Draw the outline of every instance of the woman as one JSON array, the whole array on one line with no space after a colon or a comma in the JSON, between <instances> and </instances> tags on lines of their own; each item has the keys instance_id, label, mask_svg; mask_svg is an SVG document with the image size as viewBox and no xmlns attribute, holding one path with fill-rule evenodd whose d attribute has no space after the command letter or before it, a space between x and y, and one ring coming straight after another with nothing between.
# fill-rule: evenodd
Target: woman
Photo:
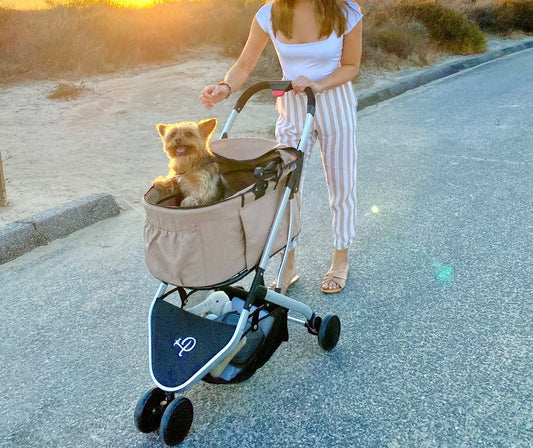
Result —
<instances>
[{"instance_id":1,"label":"woman","mask_svg":"<svg viewBox=\"0 0 533 448\"><path fill-rule=\"evenodd\" d=\"M276 140L290 146L297 146L304 122L306 98L302 91L309 86L316 95L316 110L313 133L305 153L308 161L315 139L318 139L328 191L334 239L334 249L330 270L322 277L321 290L325 293L337 293L344 289L348 273L348 249L354 238L356 214L355 204L356 172L356 161L357 157L355 135L357 102L353 93L351 81L358 73L362 48L362 15L357 4L347 0L271 0L259 9L253 20L247 41L239 58L219 84L206 86L199 97L205 106L210 107L227 98L241 87L257 63L269 39L273 41L285 79L292 81L294 95L285 95L277 100L276 109L279 114L276 126ZM282 294L298 280L294 249L289 254L281 285Z\"/></svg>"}]
</instances>

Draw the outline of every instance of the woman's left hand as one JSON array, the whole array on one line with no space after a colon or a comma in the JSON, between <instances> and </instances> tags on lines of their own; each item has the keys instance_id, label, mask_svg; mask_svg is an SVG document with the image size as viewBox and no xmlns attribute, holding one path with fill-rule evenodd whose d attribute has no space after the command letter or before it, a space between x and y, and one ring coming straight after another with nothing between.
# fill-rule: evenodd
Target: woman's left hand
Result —
<instances>
[{"instance_id":1,"label":"woman's left hand","mask_svg":"<svg viewBox=\"0 0 533 448\"><path fill-rule=\"evenodd\" d=\"M314 93L318 93L317 90L317 86L315 82L308 78L304 76L299 76L294 79L291 82L293 89L293 90L295 94L302 93L304 92L305 88L310 87L313 91Z\"/></svg>"}]
</instances>

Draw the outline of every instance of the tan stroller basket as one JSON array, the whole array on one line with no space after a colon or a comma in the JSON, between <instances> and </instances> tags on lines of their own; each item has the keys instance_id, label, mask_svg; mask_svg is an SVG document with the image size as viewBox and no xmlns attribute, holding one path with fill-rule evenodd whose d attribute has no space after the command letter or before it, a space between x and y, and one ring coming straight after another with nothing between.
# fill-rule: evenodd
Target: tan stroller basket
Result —
<instances>
[{"instance_id":1,"label":"tan stroller basket","mask_svg":"<svg viewBox=\"0 0 533 448\"><path fill-rule=\"evenodd\" d=\"M211 148L221 164L221 169L232 190L237 192L220 202L206 207L182 208L176 207L176 197L161 197L159 192L152 187L143 197L146 219L144 231L144 243L146 264L151 274L156 278L171 285L201 288L220 284L249 272L257 266L260 260L285 187L287 176L296 167L297 151L293 148L284 147L271 140L260 138L241 137L216 140L211 143ZM295 207L287 207L270 255L279 251L287 245L291 209L293 210L292 239L300 233L300 199L296 196ZM275 179L258 178L254 173L256 168L265 168L275 166Z\"/></svg>"}]
</instances>

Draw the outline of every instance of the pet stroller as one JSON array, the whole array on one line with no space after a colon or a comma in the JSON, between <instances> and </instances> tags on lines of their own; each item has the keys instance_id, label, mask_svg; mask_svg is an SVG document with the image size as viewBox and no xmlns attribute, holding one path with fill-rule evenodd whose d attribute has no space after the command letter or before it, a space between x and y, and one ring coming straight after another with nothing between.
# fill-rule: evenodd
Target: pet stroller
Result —
<instances>
[{"instance_id":1,"label":"pet stroller","mask_svg":"<svg viewBox=\"0 0 533 448\"><path fill-rule=\"evenodd\" d=\"M288 320L304 326L311 335L317 336L320 347L328 351L336 346L340 333L340 320L336 315L318 316L306 305L280 293L281 279L286 262L287 250L277 273L277 287L274 291L264 287L264 273L271 256L289 246L300 231L300 196L298 191L303 163L303 149L309 137L315 110L315 99L311 89L306 89L307 101L306 123L297 148L286 147L268 139L243 137L228 138L229 129L249 99L259 91L271 89L273 96L280 96L293 89L289 81L271 81L254 84L239 97L225 125L220 140L211 141L211 148L233 193L220 202L204 207L179 208L180 198L163 195L152 187L143 197L146 218L144 238L146 264L151 274L161 282L149 311L149 356L151 377L156 387L146 392L138 402L134 417L137 428L144 433L159 431L161 441L170 446L182 443L190 428L193 418L193 408L189 398L178 396L200 381L218 384L232 384L246 380L265 364L282 342L288 340ZM187 306L191 295L200 291L210 293L202 302L192 307ZM249 290L233 285L255 271ZM177 292L174 304L166 298Z\"/></svg>"}]
</instances>

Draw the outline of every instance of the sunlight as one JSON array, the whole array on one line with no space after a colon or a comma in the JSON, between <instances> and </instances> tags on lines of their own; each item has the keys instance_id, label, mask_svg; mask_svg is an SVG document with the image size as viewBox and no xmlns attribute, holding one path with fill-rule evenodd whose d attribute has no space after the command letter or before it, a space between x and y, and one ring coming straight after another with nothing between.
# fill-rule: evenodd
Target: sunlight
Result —
<instances>
[{"instance_id":1,"label":"sunlight","mask_svg":"<svg viewBox=\"0 0 533 448\"><path fill-rule=\"evenodd\" d=\"M7 0L7 1L0 2L0 6L8 7L14 9L28 10L35 9L43 9L47 7L45 0L25 0L11 1Z\"/></svg>"},{"instance_id":2,"label":"sunlight","mask_svg":"<svg viewBox=\"0 0 533 448\"><path fill-rule=\"evenodd\" d=\"M117 0L113 3L115 3L119 6L127 7L132 8L142 8L152 6L155 4L160 3L162 2L158 0Z\"/></svg>"},{"instance_id":3,"label":"sunlight","mask_svg":"<svg viewBox=\"0 0 533 448\"><path fill-rule=\"evenodd\" d=\"M51 5L58 4L56 5L76 4L83 5L85 0L54 0L50 1L44 0L0 0L0 6L7 6L12 9L31 10L36 10L49 8ZM176 2L181 0L101 0L101 3L108 4L128 8L144 8L156 5L165 1L168 2ZM98 0L87 0L86 4L98 3Z\"/></svg>"}]
</instances>

